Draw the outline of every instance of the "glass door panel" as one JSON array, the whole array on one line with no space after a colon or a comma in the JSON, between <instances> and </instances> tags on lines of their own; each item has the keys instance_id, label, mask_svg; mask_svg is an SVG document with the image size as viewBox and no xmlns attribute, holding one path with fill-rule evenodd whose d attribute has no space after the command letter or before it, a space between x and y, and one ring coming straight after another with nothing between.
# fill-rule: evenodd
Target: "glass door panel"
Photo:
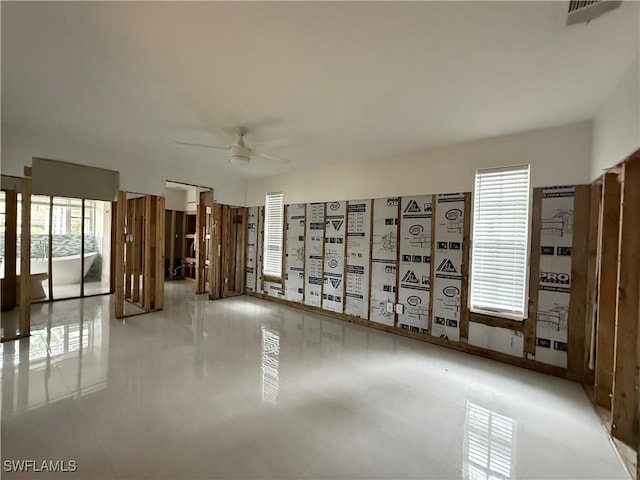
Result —
<instances>
[{"instance_id":1,"label":"glass door panel","mask_svg":"<svg viewBox=\"0 0 640 480\"><path fill-rule=\"evenodd\" d=\"M91 295L109 293L110 287L110 264L111 242L111 203L97 200L85 200L84 257L85 257L84 296Z\"/></svg>"},{"instance_id":2,"label":"glass door panel","mask_svg":"<svg viewBox=\"0 0 640 480\"><path fill-rule=\"evenodd\" d=\"M81 256L82 248L82 199L54 197L53 203L52 228L52 270L51 275L53 286L53 299L81 297L81 281L92 265L92 261L86 261L86 251L83 273Z\"/></svg>"},{"instance_id":3,"label":"glass door panel","mask_svg":"<svg viewBox=\"0 0 640 480\"><path fill-rule=\"evenodd\" d=\"M49 299L49 273L50 227L50 197L46 196L32 195L31 202L31 218L30 273L31 277L29 282L32 302L44 301Z\"/></svg>"}]
</instances>

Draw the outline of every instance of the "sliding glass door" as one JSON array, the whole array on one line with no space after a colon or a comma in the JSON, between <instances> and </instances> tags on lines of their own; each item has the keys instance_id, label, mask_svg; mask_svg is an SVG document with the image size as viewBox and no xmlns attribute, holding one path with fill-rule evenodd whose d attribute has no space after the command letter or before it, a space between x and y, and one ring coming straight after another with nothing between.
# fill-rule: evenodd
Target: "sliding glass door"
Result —
<instances>
[{"instance_id":1,"label":"sliding glass door","mask_svg":"<svg viewBox=\"0 0 640 480\"><path fill-rule=\"evenodd\" d=\"M83 295L91 295L109 293L110 289L110 265L111 243L111 202L91 200L85 200L84 211L84 229L83 236L85 273L83 278L84 284Z\"/></svg>"}]
</instances>

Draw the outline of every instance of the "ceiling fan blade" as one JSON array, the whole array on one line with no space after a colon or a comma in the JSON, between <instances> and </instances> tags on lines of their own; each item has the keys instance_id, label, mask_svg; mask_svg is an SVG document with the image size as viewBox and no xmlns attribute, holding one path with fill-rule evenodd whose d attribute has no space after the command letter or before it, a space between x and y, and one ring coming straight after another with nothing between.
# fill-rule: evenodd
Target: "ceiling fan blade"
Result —
<instances>
[{"instance_id":1,"label":"ceiling fan blade","mask_svg":"<svg viewBox=\"0 0 640 480\"><path fill-rule=\"evenodd\" d=\"M259 152L253 151L253 155L267 160L282 164L286 164L290 163L290 160L281 158L276 156L266 154Z\"/></svg>"},{"instance_id":2,"label":"ceiling fan blade","mask_svg":"<svg viewBox=\"0 0 640 480\"><path fill-rule=\"evenodd\" d=\"M228 150L229 148L228 146L224 146L212 145L196 143L187 142L175 141L176 144L183 146L191 146L208 148L215 149L224 150Z\"/></svg>"},{"instance_id":3,"label":"ceiling fan blade","mask_svg":"<svg viewBox=\"0 0 640 480\"><path fill-rule=\"evenodd\" d=\"M262 142L257 142L256 144L260 149L267 150L281 148L292 144L294 139L288 138L279 138L273 140Z\"/></svg>"}]
</instances>

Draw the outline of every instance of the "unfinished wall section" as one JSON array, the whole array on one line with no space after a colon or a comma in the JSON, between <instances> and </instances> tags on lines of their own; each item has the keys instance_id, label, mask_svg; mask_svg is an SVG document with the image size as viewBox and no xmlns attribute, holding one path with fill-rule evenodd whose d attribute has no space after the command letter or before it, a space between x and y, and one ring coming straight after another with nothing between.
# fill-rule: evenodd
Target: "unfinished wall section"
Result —
<instances>
[{"instance_id":1,"label":"unfinished wall section","mask_svg":"<svg viewBox=\"0 0 640 480\"><path fill-rule=\"evenodd\" d=\"M285 252L283 266L284 290L278 283L262 282L257 290L260 296L345 320L478 354L564 377L571 368L569 358L584 360L585 320L571 302L573 295L578 300L586 294L586 278L577 281L571 276L582 275L572 259L588 254L586 246L576 247L574 235L588 236L588 222L574 225L573 215L575 186L534 188L531 227L532 260L528 317L523 322L469 312L468 304L471 197L470 192L286 205ZM584 370L577 369L572 376L581 376ZM250 252L246 264L251 265L252 256ZM529 347L524 341L530 337Z\"/></svg>"}]
</instances>

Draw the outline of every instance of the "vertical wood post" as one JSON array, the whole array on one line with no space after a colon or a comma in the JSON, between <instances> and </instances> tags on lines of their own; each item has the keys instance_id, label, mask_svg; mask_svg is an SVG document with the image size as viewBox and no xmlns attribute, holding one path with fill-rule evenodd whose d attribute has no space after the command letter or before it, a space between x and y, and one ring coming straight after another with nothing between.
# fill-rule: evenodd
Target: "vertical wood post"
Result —
<instances>
[{"instance_id":1,"label":"vertical wood post","mask_svg":"<svg viewBox=\"0 0 640 480\"><path fill-rule=\"evenodd\" d=\"M638 328L640 300L640 156L626 161L623 165L623 182L621 192L621 209L619 239L619 258L616 324L616 334L612 415L612 435L632 447L636 446L638 404L637 375Z\"/></svg>"},{"instance_id":2,"label":"vertical wood post","mask_svg":"<svg viewBox=\"0 0 640 480\"><path fill-rule=\"evenodd\" d=\"M615 350L615 329L617 286L621 187L616 174L606 173L603 178L601 204L601 211L599 219L599 234L598 251L599 277L597 298L598 302L596 314L596 348L595 383L595 400L598 405L609 410L611 409Z\"/></svg>"},{"instance_id":3,"label":"vertical wood post","mask_svg":"<svg viewBox=\"0 0 640 480\"><path fill-rule=\"evenodd\" d=\"M533 190L531 216L530 248L529 263L530 267L529 272L528 313L527 317L524 321L524 353L535 356L538 310L538 289L539 283L540 261L541 223L542 195L543 188L536 188Z\"/></svg>"},{"instance_id":4,"label":"vertical wood post","mask_svg":"<svg viewBox=\"0 0 640 480\"><path fill-rule=\"evenodd\" d=\"M589 242L590 201L591 185L579 185L575 187L573 236L571 252L571 283L569 319L567 337L567 377L580 382L584 380L585 356L585 346L586 342L585 335L587 292Z\"/></svg>"},{"instance_id":5,"label":"vertical wood post","mask_svg":"<svg viewBox=\"0 0 640 480\"><path fill-rule=\"evenodd\" d=\"M30 268L31 258L30 244L31 238L30 234L31 224L31 180L25 177L22 182L22 199L21 242L21 257L20 282L19 335L21 337L25 337L30 335L31 294L30 281Z\"/></svg>"},{"instance_id":6,"label":"vertical wood post","mask_svg":"<svg viewBox=\"0 0 640 480\"><path fill-rule=\"evenodd\" d=\"M125 238L126 195L127 193L119 190L117 201L115 205L115 224L111 227L115 233L115 253L113 262L115 266L115 292L116 296L115 303L115 314L116 318L124 318L124 305L125 299L124 295L125 285L125 250L124 246Z\"/></svg>"},{"instance_id":7,"label":"vertical wood post","mask_svg":"<svg viewBox=\"0 0 640 480\"><path fill-rule=\"evenodd\" d=\"M460 322L460 343L468 343L469 327L469 314L468 297L469 287L470 253L471 203L471 193L467 191L464 195L463 234L461 278L461 286L460 307L461 311ZM432 230L432 245L435 238L435 232ZM432 257L431 263L433 264L434 260Z\"/></svg>"}]
</instances>

